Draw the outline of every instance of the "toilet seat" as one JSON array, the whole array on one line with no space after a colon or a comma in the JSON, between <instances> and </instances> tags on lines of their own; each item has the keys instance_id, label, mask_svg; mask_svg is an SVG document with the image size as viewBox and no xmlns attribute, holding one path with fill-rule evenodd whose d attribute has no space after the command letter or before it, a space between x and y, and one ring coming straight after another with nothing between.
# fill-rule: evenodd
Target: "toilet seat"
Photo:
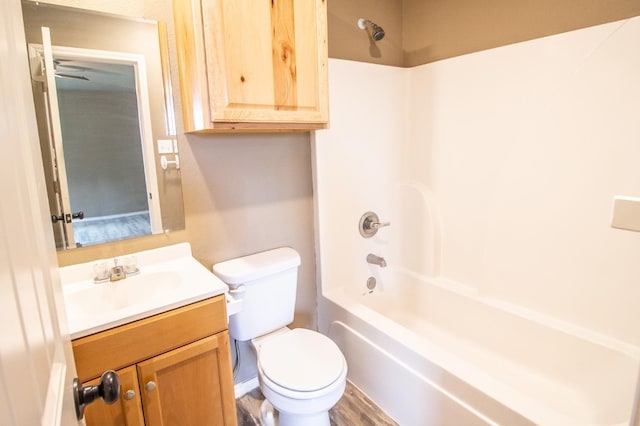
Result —
<instances>
[{"instance_id":1,"label":"toilet seat","mask_svg":"<svg viewBox=\"0 0 640 426\"><path fill-rule=\"evenodd\" d=\"M265 396L276 393L280 398L286 398L291 401L301 401L305 400L309 401L320 400L338 391L338 399L343 394L346 384L346 377L347 373L346 362L345 363L345 368L340 376L333 382L327 386L319 390L303 392L299 391L294 391L284 387L270 380L265 376L260 367L258 367L258 374L261 390ZM338 400L336 399L333 404Z\"/></svg>"},{"instance_id":2,"label":"toilet seat","mask_svg":"<svg viewBox=\"0 0 640 426\"><path fill-rule=\"evenodd\" d=\"M335 343L327 337L315 331L304 329L294 329L289 332L274 336L263 342L260 346L258 360L258 367L264 381L268 382L271 388L281 388L285 393L298 394L316 393L330 386L346 375L346 362L341 352Z\"/></svg>"}]
</instances>

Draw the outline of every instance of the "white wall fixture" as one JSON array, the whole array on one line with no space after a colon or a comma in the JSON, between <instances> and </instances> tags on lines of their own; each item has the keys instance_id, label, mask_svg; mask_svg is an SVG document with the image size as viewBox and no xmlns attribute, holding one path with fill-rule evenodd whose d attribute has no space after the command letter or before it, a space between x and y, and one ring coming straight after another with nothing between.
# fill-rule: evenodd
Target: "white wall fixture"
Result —
<instances>
[{"instance_id":1,"label":"white wall fixture","mask_svg":"<svg viewBox=\"0 0 640 426\"><path fill-rule=\"evenodd\" d=\"M160 139L158 140L157 141L158 153L161 154L170 154L174 152L173 147L173 140L167 139Z\"/></svg>"},{"instance_id":2,"label":"white wall fixture","mask_svg":"<svg viewBox=\"0 0 640 426\"><path fill-rule=\"evenodd\" d=\"M175 167L178 171L180 168L180 164L179 157L177 154L174 156L174 160L168 160L167 156L163 155L160 157L161 161L161 166L163 170L167 170L170 164L171 165L175 165Z\"/></svg>"},{"instance_id":3,"label":"white wall fixture","mask_svg":"<svg viewBox=\"0 0 640 426\"><path fill-rule=\"evenodd\" d=\"M611 225L612 227L625 230L640 231L640 197L615 196L613 200L613 211Z\"/></svg>"}]
</instances>

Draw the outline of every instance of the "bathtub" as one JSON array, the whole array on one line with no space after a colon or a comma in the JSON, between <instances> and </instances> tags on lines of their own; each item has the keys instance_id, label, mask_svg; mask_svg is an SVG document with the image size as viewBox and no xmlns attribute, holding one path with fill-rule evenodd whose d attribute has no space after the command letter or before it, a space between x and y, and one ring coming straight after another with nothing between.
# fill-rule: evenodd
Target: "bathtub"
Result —
<instances>
[{"instance_id":1,"label":"bathtub","mask_svg":"<svg viewBox=\"0 0 640 426\"><path fill-rule=\"evenodd\" d=\"M319 329L337 343L347 359L350 380L401 425L472 425L493 424L516 425L538 424L547 425L624 425L630 422L640 358L637 348L515 306L481 297L465 286L442 279L421 277L406 271L394 271L393 283L378 287L371 292L350 292L340 289L322 295L319 299Z\"/></svg>"}]
</instances>

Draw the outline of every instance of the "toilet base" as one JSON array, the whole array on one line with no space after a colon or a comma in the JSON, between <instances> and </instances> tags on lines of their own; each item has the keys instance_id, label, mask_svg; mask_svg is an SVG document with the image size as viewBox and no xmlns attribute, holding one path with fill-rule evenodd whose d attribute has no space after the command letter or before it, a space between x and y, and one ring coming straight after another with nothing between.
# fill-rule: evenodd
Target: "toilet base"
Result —
<instances>
[{"instance_id":1,"label":"toilet base","mask_svg":"<svg viewBox=\"0 0 640 426\"><path fill-rule=\"evenodd\" d=\"M302 425L309 426L329 426L330 424L329 414L325 411L326 412L317 413L313 415L289 414L282 412L278 412L278 419L277 426L298 426Z\"/></svg>"},{"instance_id":2,"label":"toilet base","mask_svg":"<svg viewBox=\"0 0 640 426\"><path fill-rule=\"evenodd\" d=\"M276 411L269 401L265 399L262 403L260 407L260 418L262 426L276 426L278 416Z\"/></svg>"},{"instance_id":3,"label":"toilet base","mask_svg":"<svg viewBox=\"0 0 640 426\"><path fill-rule=\"evenodd\" d=\"M260 409L260 418L262 426L298 426L302 425L307 426L330 426L330 420L328 412L317 413L310 415L287 413L277 411L269 401L266 398L262 403Z\"/></svg>"}]
</instances>

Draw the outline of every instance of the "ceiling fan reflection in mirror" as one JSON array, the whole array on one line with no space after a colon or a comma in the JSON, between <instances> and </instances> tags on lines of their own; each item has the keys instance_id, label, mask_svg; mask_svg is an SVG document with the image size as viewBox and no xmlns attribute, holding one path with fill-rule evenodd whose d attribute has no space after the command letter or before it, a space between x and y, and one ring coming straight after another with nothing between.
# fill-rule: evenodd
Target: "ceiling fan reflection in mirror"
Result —
<instances>
[{"instance_id":1,"label":"ceiling fan reflection in mirror","mask_svg":"<svg viewBox=\"0 0 640 426\"><path fill-rule=\"evenodd\" d=\"M89 78L83 75L74 75L69 73L76 72L84 72L88 70L88 68L81 66L69 64L65 63L73 61L72 59L63 59L59 58L53 60L54 66L54 73L55 77L60 78L65 78L81 80L89 81Z\"/></svg>"}]
</instances>

